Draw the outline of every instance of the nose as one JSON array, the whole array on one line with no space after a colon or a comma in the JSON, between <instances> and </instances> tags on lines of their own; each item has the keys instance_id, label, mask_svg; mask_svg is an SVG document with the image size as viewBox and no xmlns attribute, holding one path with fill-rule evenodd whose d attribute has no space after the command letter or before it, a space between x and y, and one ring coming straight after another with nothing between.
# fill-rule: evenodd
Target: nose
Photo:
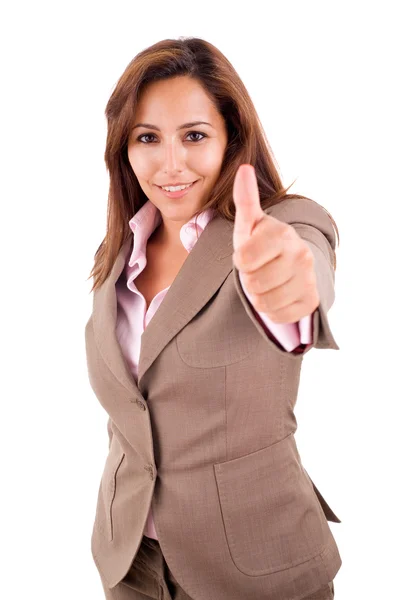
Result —
<instances>
[{"instance_id":1,"label":"nose","mask_svg":"<svg viewBox=\"0 0 400 600\"><path fill-rule=\"evenodd\" d=\"M163 169L164 173L174 173L181 172L184 168L184 150L181 145L179 141L165 142L165 147L163 159Z\"/></svg>"}]
</instances>

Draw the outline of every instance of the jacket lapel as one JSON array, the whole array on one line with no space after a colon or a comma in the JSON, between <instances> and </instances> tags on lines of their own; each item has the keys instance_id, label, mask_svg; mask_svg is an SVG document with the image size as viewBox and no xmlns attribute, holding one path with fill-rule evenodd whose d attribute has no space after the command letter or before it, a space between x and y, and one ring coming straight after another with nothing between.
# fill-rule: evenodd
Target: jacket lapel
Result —
<instances>
[{"instance_id":1,"label":"jacket lapel","mask_svg":"<svg viewBox=\"0 0 400 600\"><path fill-rule=\"evenodd\" d=\"M117 303L115 285L124 268L127 257L132 247L132 235L123 245L105 282L93 292L93 327L96 344L106 364L117 379L133 394L138 394L142 378L164 348L175 335L194 317L209 300L222 284L233 268L233 223L216 215L208 224L186 259L155 314L142 334L137 385L126 363L116 335Z\"/></svg>"}]
</instances>

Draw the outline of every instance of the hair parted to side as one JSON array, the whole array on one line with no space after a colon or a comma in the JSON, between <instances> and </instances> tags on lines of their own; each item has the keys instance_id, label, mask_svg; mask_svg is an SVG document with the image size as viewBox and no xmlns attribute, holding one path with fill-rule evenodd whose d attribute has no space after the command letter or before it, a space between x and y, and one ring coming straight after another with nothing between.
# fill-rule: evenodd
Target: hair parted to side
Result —
<instances>
[{"instance_id":1,"label":"hair parted to side","mask_svg":"<svg viewBox=\"0 0 400 600\"><path fill-rule=\"evenodd\" d=\"M235 175L241 163L250 164L255 168L262 210L266 209L286 199L301 198L313 201L305 196L286 193L294 182L284 188L274 156L250 96L236 71L227 58L212 44L202 39L193 37L181 37L177 39L167 39L160 41L138 53L128 65L117 83L106 106L107 132L105 153L104 157L110 180L108 197L106 234L94 257L94 265L88 278L93 277L92 292L105 281L123 244L131 233L129 221L148 200L142 190L129 162L127 152L128 140L140 94L148 83L179 76L189 76L199 82L226 122L228 134L228 141L218 180L207 202L196 215L209 208L213 208L219 216L234 221L235 209L232 193ZM339 241L339 233L335 222L330 214L326 211L337 233ZM336 270L336 255L334 251L334 267Z\"/></svg>"}]
</instances>

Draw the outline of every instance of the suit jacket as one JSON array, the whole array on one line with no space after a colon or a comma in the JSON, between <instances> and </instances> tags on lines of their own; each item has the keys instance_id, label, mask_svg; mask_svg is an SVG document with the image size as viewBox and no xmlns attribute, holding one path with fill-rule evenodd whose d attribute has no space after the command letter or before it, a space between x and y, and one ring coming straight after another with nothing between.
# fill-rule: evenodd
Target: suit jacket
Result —
<instances>
[{"instance_id":1,"label":"suit jacket","mask_svg":"<svg viewBox=\"0 0 400 600\"><path fill-rule=\"evenodd\" d=\"M301 199L288 199L264 212L293 226L313 251L320 303L313 316L313 343L301 355L284 351L270 340L243 292L232 258L233 223L217 216L208 225L187 258L142 336L137 382L129 371L115 333L117 307L115 285L123 270L131 237L122 247L106 281L93 294L93 310L84 329L89 380L97 398L108 414L109 450L99 488L91 548L96 566L111 589L125 576L139 548L151 502L157 534L164 557L182 588L195 600L252 600L263 597L273 600L300 599L331 581L343 564L328 521L340 522L312 481L302 463L294 436L297 426L294 410L303 358L312 347L337 349L326 315L334 300L333 250L335 246L334 230L328 215L318 203Z\"/></svg>"}]
</instances>

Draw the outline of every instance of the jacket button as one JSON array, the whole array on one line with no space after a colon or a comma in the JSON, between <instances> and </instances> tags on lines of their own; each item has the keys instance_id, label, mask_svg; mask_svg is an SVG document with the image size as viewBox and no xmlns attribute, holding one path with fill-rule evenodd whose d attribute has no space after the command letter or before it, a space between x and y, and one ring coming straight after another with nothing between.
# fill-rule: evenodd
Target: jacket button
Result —
<instances>
[{"instance_id":1,"label":"jacket button","mask_svg":"<svg viewBox=\"0 0 400 600\"><path fill-rule=\"evenodd\" d=\"M146 410L146 406L145 405L141 400L137 399L136 398L136 402L140 409L144 411Z\"/></svg>"}]
</instances>

